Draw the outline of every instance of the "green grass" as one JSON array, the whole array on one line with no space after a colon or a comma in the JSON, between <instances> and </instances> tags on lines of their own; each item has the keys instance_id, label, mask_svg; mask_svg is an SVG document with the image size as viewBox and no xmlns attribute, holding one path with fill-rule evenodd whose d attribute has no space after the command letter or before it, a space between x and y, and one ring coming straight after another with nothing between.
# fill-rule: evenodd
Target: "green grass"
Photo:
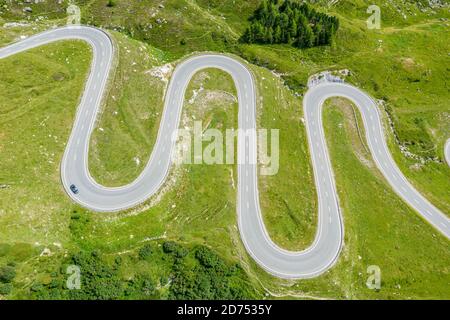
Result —
<instances>
[{"instance_id":1,"label":"green grass","mask_svg":"<svg viewBox=\"0 0 450 320\"><path fill-rule=\"evenodd\" d=\"M0 265L16 260L18 272L12 297L28 298L33 283L47 283L64 258L65 250L97 250L112 261L119 254L124 255L123 278L147 269L152 275L163 274L168 267L165 263L152 267L145 263L135 264L133 256L144 243L158 237L165 237L187 245L204 244L211 247L228 261L242 264L258 290L260 283L276 296L291 295L298 298L448 298L449 265L448 242L402 202L390 189L359 142L350 109L325 108L325 126L345 222L345 247L336 266L318 279L289 282L273 278L259 268L247 255L241 243L236 225L235 196L235 166L177 166L171 171L167 186L140 208L117 214L93 214L71 203L64 194L59 179L59 165L89 64L90 54L87 45L77 42L66 42L47 46L0 61L0 184L9 184L9 188L0 190ZM262 101L259 106L258 127L280 128L280 172L275 176L259 176L260 197L265 223L274 241L285 248L300 249L311 243L316 230L316 198L302 118L301 99L294 96L294 92L303 93L308 76L324 69L350 69L352 74L347 80L362 88L378 99L384 99L389 109L399 141L424 158L443 158L442 147L449 134L447 77L448 27L438 19L449 15L442 11L435 15L421 14L398 22L396 10L382 7L384 25L380 31L365 30L364 1L341 2L327 11L340 14L342 26L333 46L300 51L284 46L240 45L235 40L258 1L248 1L237 9L231 1L170 1L159 9L158 3L117 1L116 7L106 8L106 1L81 2L84 21L120 30L114 33L119 54L118 66L98 124L91 141L89 167L96 180L107 185L119 185L132 181L140 173L150 154L158 128L162 102L163 84L145 71L195 51L225 51L237 54L259 65L251 65ZM195 76L188 89L186 99L202 84L205 90L192 105L186 104L183 113L184 125L191 126L194 117L220 129L237 126L236 102L225 98L236 93L231 79L220 71L207 70ZM404 157L389 131L387 135L395 159L409 180L445 213L449 213L450 168L442 161L416 166L417 161ZM52 23L65 21L60 12L55 20L18 28L0 29L0 46L22 34L30 34ZM381 266L383 284L379 293L365 287L367 265ZM21 10L0 15L0 23L20 18ZM53 257L38 257L45 247L52 251ZM261 65L282 73L279 79ZM168 20L159 28L158 17ZM287 83L294 91L288 90L282 83ZM144 42L134 41L124 33Z\"/></svg>"},{"instance_id":2,"label":"green grass","mask_svg":"<svg viewBox=\"0 0 450 320\"><path fill-rule=\"evenodd\" d=\"M119 43L119 52L128 51L125 55L118 53L121 57L113 88L92 139L90 158L90 170L97 181L109 185L121 185L131 182L141 171L147 162L159 127L159 120L162 109L163 82L146 73L151 67L138 55L140 46L138 42L126 41L127 47ZM312 187L312 176L305 144L305 134L298 122L303 112L297 107L302 103L283 87L282 81L266 70L255 66L253 68L263 100L260 107L265 111L261 113L259 126L267 129L283 127L280 133L281 139L280 172L272 177L260 177L260 186L263 190L262 205L265 219L270 233L278 244L289 249L304 249L312 242L316 228L316 212L314 191ZM234 84L231 79L209 69L210 79L203 84L195 77L187 92L186 100L191 100L192 90L198 90L202 86L206 91L210 86L225 93L235 94ZM194 107L187 103L185 109L195 111L194 118L203 120L204 125L217 122L225 116L226 110L213 116L204 115L205 106L199 105ZM223 129L237 127L237 123L228 123L228 127L220 123ZM298 137L297 143L292 145L291 136ZM302 189L300 181L307 181ZM142 120L142 113L149 116ZM221 189L215 182L214 189ZM296 193L288 192L293 189L298 189ZM135 161L136 157L140 161L138 166ZM223 171L234 170L233 166ZM224 177L229 179L229 174L225 173ZM229 199L229 203L234 203L234 199ZM155 89L147 90L148 85ZM203 103L209 106L210 100ZM229 181L225 185L231 185Z\"/></svg>"},{"instance_id":3,"label":"green grass","mask_svg":"<svg viewBox=\"0 0 450 320\"><path fill-rule=\"evenodd\" d=\"M36 2L34 1L27 3L15 1L0 0L0 15L4 18L8 20L13 20L17 21L20 20L30 22L61 18L66 16L66 8L69 3L67 0L63 1ZM30 7L32 10L32 12L25 12L22 10L26 7Z\"/></svg>"},{"instance_id":4,"label":"green grass","mask_svg":"<svg viewBox=\"0 0 450 320\"><path fill-rule=\"evenodd\" d=\"M1 75L0 90L1 94L0 113L1 132L0 137L0 161L1 165L0 184L8 186L1 190L1 225L0 242L12 242L19 241L32 244L36 242L42 243L65 242L67 234L63 231L67 225L67 216L63 213L73 207L61 187L59 171L60 162L73 121L78 98L83 86L91 57L90 50L86 44L72 41L56 43L29 51L0 61Z\"/></svg>"}]
</instances>

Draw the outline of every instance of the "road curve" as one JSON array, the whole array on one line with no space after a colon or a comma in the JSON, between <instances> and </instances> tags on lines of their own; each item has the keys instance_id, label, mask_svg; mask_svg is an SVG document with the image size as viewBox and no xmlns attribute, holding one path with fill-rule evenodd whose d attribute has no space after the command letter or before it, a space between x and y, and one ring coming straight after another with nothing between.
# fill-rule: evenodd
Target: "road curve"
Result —
<instances>
[{"instance_id":1,"label":"road curve","mask_svg":"<svg viewBox=\"0 0 450 320\"><path fill-rule=\"evenodd\" d=\"M304 108L308 138L319 201L318 228L314 242L308 249L300 252L291 252L278 247L269 237L262 219L259 203L257 182L256 143L247 137L238 141L238 178L237 201L238 224L242 240L248 252L259 265L273 275L284 278L308 278L320 275L334 264L339 254L343 239L343 227L334 179L324 136L321 114L322 104L328 97L343 96L354 102L361 112L366 130L366 136L370 150L378 167L396 192L425 219L449 239L450 237L450 220L417 192L405 178L395 164L386 145L382 124L376 104L364 93L348 84L319 84L308 91L304 98ZM235 82L239 103L238 124L241 129L256 129L256 96L253 76L243 64L229 57L211 54L192 57L179 64L175 70L167 90L164 109L156 142L149 161L140 176L132 183L121 187L107 188L96 183L89 173L88 166L89 139L93 129L110 70L113 57L113 45L107 34L100 30L89 27L64 27L39 34L0 49L0 59L54 41L72 39L83 39L91 45L94 55L90 74L77 113L74 125L61 164L61 178L68 195L77 203L94 211L105 212L127 209L142 203L159 189L168 174L175 145L173 134L178 127L186 88L192 76L201 69L214 67L228 72ZM68 189L71 184L76 184L80 191L76 196Z\"/></svg>"}]
</instances>

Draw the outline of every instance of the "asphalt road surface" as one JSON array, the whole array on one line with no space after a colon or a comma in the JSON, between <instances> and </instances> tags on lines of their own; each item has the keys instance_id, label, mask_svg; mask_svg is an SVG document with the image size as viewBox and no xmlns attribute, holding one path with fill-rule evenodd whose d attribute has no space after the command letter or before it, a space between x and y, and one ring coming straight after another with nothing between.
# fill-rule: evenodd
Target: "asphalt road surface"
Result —
<instances>
[{"instance_id":1,"label":"asphalt road surface","mask_svg":"<svg viewBox=\"0 0 450 320\"><path fill-rule=\"evenodd\" d=\"M237 201L238 224L242 240L249 253L258 264L273 275L284 278L306 278L318 276L332 266L338 257L343 242L343 226L332 169L324 137L321 113L323 103L328 97L339 96L347 98L354 102L361 112L366 132L366 138L376 164L395 192L446 237L450 239L450 220L415 190L396 166L387 148L378 110L372 99L359 89L346 84L327 83L314 86L305 96L303 104L314 173L319 201L318 228L314 242L308 249L300 252L292 252L282 249L272 242L265 228L260 210L257 185L256 142L248 136L238 140L238 178ZM61 176L63 185L68 195L76 202L92 211L105 212L124 210L140 204L158 191L168 174L175 145L173 134L178 127L186 88L192 76L198 71L205 68L219 68L229 73L233 78L236 86L239 104L238 124L241 129L256 129L256 97L254 79L245 65L238 61L222 55L206 54L190 58L177 65L167 90L163 114L156 142L149 161L140 176L130 184L115 188L104 187L95 182L88 170L89 139L93 129L110 70L113 57L113 45L107 34L100 30L89 27L64 27L39 34L0 49L0 59L44 44L60 40L79 39L87 41L92 47L94 56L89 77L77 113L74 125L61 163ZM72 193L68 187L74 183L79 190L78 194ZM447 143L446 152L448 156L449 147Z\"/></svg>"}]
</instances>

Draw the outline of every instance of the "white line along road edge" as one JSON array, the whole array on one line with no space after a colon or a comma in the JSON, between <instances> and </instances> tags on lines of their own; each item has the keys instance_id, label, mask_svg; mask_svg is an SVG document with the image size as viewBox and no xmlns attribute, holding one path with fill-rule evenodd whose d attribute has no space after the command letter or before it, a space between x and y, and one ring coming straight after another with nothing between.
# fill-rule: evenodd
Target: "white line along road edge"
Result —
<instances>
[{"instance_id":1,"label":"white line along road edge","mask_svg":"<svg viewBox=\"0 0 450 320\"><path fill-rule=\"evenodd\" d=\"M339 96L350 99L360 109L366 131L366 138L376 164L396 193L445 236L450 239L450 220L415 190L396 166L386 145L382 123L376 105L370 97L356 88L346 84L324 83L314 87L307 92L303 101L309 145L319 201L318 228L314 242L308 249L298 252L291 252L278 247L270 238L264 225L259 204L259 193L257 184L256 145L254 140L246 138L238 140L238 178L237 201L238 224L242 240L248 252L259 265L273 275L283 278L308 278L318 276L333 265L339 255L343 240L343 226L332 169L324 136L321 113L323 103L328 97ZM95 125L96 118L105 89L113 57L113 46L110 37L99 29L83 26L71 26L46 31L0 49L0 59L55 41L73 39L85 40L92 46L93 60L90 72L61 165L61 178L66 192L75 202L94 211L103 212L119 211L136 206L146 200L160 188L168 173L175 144L172 134L178 128L186 88L192 76L198 71L205 68L219 68L229 73L235 82L239 103L238 122L241 129L256 129L256 96L253 75L241 62L223 55L207 54L189 58L176 67L168 87L161 121L156 142L146 167L135 181L122 187L107 188L95 182L88 170L88 153L90 136ZM69 188L72 183L79 188L79 194L73 194Z\"/></svg>"}]
</instances>

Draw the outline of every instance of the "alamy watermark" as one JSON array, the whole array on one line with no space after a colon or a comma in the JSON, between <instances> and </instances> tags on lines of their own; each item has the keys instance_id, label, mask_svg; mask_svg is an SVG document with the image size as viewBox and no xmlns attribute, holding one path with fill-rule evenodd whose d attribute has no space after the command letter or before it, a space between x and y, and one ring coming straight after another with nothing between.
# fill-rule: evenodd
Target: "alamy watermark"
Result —
<instances>
[{"instance_id":1,"label":"alamy watermark","mask_svg":"<svg viewBox=\"0 0 450 320\"><path fill-rule=\"evenodd\" d=\"M204 129L201 121L195 121L192 129L177 129L172 136L172 141L177 142L176 153L172 160L178 164L223 164L254 165L261 164L260 175L274 175L278 173L279 167L279 129L226 129L224 134L221 130L212 128ZM237 146L237 159L235 159L236 141L238 141Z\"/></svg>"},{"instance_id":2,"label":"alamy watermark","mask_svg":"<svg viewBox=\"0 0 450 320\"><path fill-rule=\"evenodd\" d=\"M371 14L367 20L367 28L370 29L380 29L381 27L381 10L379 6L375 5L370 5L367 9L367 13L370 14Z\"/></svg>"}]
</instances>

